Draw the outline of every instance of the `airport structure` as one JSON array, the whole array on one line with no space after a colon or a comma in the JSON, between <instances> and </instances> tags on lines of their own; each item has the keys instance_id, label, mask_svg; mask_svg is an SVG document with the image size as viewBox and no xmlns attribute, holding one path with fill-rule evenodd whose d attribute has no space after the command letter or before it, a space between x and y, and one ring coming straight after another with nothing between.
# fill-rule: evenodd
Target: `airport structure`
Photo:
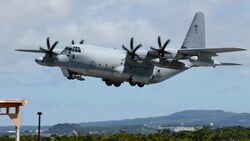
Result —
<instances>
[{"instance_id":1,"label":"airport structure","mask_svg":"<svg viewBox=\"0 0 250 141\"><path fill-rule=\"evenodd\" d=\"M20 109L20 106L24 106L27 102L28 104L28 100L0 100L0 115L8 115L15 125L16 131L16 141L19 141L20 139L20 111L21 113Z\"/></svg>"}]
</instances>

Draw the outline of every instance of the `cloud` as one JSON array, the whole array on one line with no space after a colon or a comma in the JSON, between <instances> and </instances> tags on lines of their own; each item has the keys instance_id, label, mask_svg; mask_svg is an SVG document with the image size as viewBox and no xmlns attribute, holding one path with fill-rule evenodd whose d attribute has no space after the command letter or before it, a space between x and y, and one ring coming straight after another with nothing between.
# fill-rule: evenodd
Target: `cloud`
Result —
<instances>
[{"instance_id":1,"label":"cloud","mask_svg":"<svg viewBox=\"0 0 250 141\"><path fill-rule=\"evenodd\" d=\"M91 44L119 48L123 44L128 44L131 37L135 37L135 42L144 44L144 49L149 49L149 46L157 46L156 37L161 34L163 40L169 38L172 40L170 47L176 48L180 47L195 12L198 11L203 11L206 17L207 37L207 47L234 46L241 46L250 49L250 44L248 40L249 34L249 14L247 5L248 1L237 2L239 6L235 6L236 2L230 1L195 1L191 2L181 1L167 1L161 0L153 1L128 1L118 2L114 0L101 1L71 1L67 0L63 1L55 0L35 1L29 0L27 1L22 0L18 1L6 1L0 4L0 24L2 28L0 28L0 46L2 46L0 54L0 72L16 73L18 69L22 72L38 71L29 69L33 60L40 55L36 54L26 54L14 52L14 48L37 48L40 46L46 46L46 37L51 37L51 41L60 40L57 47L64 48L73 38L76 42L85 39L86 44ZM239 58L236 57L238 62L243 62L249 65L249 61L250 57L248 51ZM228 56L221 59L231 60L236 58ZM222 11L221 7L225 8Z\"/></svg>"},{"instance_id":2,"label":"cloud","mask_svg":"<svg viewBox=\"0 0 250 141\"><path fill-rule=\"evenodd\" d=\"M34 24L34 23L39 24L37 23L52 22L54 19L55 21L62 18L69 13L70 9L70 1L68 0L61 1L57 0L46 0L40 1L24 0L20 0L18 1L8 1L2 2L0 7L1 15L0 13L1 20L4 20L7 24L11 26L16 24L20 24L20 26L24 26L26 22L27 23ZM5 15L7 11L8 15Z\"/></svg>"},{"instance_id":3,"label":"cloud","mask_svg":"<svg viewBox=\"0 0 250 141\"><path fill-rule=\"evenodd\" d=\"M32 110L29 114L35 113L39 109L45 111L51 107L51 109L47 115L50 123L53 124L58 121L58 112L57 108L66 108L73 113L84 109L86 112L81 116L88 120L101 120L105 117L99 115L106 113L105 119L112 119L132 117L139 117L167 113L181 110L186 107L190 107L195 108L200 106L201 101L195 101L196 97L203 99L205 95L207 101L211 101L216 92L246 92L248 87L247 82L245 85L245 91L236 87L242 84L239 80L247 81L246 77L249 77L250 67L250 56L249 51L223 54L217 60L243 63L243 66L239 66L240 69L229 69L226 74L223 69L217 68L215 72L210 69L203 68L186 72L160 84L148 86L142 89L128 87L129 83L118 88L106 87L100 79L88 79L87 82L69 81L63 77L58 68L48 68L37 65L34 61L35 58L44 54L21 53L13 51L16 48L30 48L35 49L41 46L46 47L46 37L51 37L51 42L59 41L57 48L63 48L69 44L73 38L77 42L84 38L86 44L92 44L107 47L114 47L119 48L122 44L129 45L129 41L132 36L135 37L135 43L143 43L143 49L149 49L149 46L157 46L157 36L161 35L162 39L171 39L171 44L167 47L180 48L189 27L192 19L196 11L200 11L204 12L206 20L206 39L207 47L224 47L237 46L246 48L250 51L250 44L249 40L250 34L250 15L249 8L250 2L246 0L239 1L227 0L216 0L204 1L196 0L190 1L178 0L174 1L166 0L128 0L124 1L108 0L103 1L95 0L89 1L85 0L81 1L59 0L15 0L11 1L2 1L0 7L0 44L1 48L0 55L0 87L8 93L2 97L8 97L12 94L21 97L9 89L17 87L16 91L20 90L26 92L20 96L25 96L29 99L34 101L30 107ZM218 98L217 107L221 107L224 96L222 93L220 98ZM229 89L224 82L229 82L237 89ZM205 102L202 107L211 108L211 102ZM69 115L60 119L62 121L66 121L73 118ZM240 102L238 107L233 109L241 109L248 106L242 106ZM53 99L43 105L42 103L48 99ZM230 109L230 101L228 105L224 108ZM229 79L235 79L236 82L230 82ZM236 72L240 73L236 75L230 75ZM192 84L187 80L192 78ZM118 111L115 115L111 112ZM75 117L80 121L81 117ZM219 85L216 84L222 82L224 83ZM183 85L188 86L183 89ZM195 88L193 86L202 86ZM68 102L64 103L66 98ZM36 95L32 94L37 91ZM33 106L39 104L37 107Z\"/></svg>"},{"instance_id":4,"label":"cloud","mask_svg":"<svg viewBox=\"0 0 250 141\"><path fill-rule=\"evenodd\" d=\"M33 73L38 71L39 70L36 63L32 60L18 60L16 63L8 65L7 67L1 67L0 69L0 73Z\"/></svg>"}]
</instances>

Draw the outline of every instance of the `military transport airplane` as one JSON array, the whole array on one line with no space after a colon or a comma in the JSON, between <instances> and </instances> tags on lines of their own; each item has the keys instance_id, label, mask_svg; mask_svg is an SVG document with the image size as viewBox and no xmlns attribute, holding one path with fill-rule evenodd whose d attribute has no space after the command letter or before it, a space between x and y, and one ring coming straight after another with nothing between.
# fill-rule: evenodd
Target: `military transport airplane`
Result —
<instances>
[{"instance_id":1,"label":"military transport airplane","mask_svg":"<svg viewBox=\"0 0 250 141\"><path fill-rule=\"evenodd\" d=\"M159 48L150 47L152 50L138 50L143 46L140 44L135 46L133 36L131 39L129 48L124 45L122 45L123 50L101 47L90 45L85 45L83 39L79 44L75 44L74 40L72 40L71 44L63 49L54 49L58 42L59 41L54 42L51 46L49 36L47 39L47 49L41 47L38 49L16 49L16 51L39 53L45 53L45 56L34 59L40 65L52 67L57 67L61 68L63 75L69 79L85 80L83 76L88 76L100 78L109 86L113 85L118 88L123 82L128 82L132 86L138 85L136 86L142 87L146 84L152 84L161 82L184 71L193 67L212 67L228 65L241 65L234 63L229 63L217 62L211 58L221 53L238 51L242 51L246 49L233 47L227 48L205 48L205 25L204 14L198 11L195 15L184 41L180 49L170 48L165 48L170 42L169 38L163 45L160 36L158 36L158 44Z\"/></svg>"}]
</instances>

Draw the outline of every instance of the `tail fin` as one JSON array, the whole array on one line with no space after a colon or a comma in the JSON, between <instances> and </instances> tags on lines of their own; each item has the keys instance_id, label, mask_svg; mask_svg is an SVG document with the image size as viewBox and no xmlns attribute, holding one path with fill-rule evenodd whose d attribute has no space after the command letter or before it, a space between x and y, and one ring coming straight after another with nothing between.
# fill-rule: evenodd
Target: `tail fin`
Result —
<instances>
[{"instance_id":1,"label":"tail fin","mask_svg":"<svg viewBox=\"0 0 250 141\"><path fill-rule=\"evenodd\" d=\"M197 12L195 15L190 27L188 31L184 41L182 45L181 49L194 48L205 48L205 23L204 14L201 12Z\"/></svg>"}]
</instances>

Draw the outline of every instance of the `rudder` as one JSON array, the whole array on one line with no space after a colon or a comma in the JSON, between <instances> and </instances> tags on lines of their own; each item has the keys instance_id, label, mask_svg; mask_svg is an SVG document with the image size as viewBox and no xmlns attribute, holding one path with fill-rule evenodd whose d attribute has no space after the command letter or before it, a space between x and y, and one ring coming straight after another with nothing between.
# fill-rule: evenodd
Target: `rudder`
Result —
<instances>
[{"instance_id":1,"label":"rudder","mask_svg":"<svg viewBox=\"0 0 250 141\"><path fill-rule=\"evenodd\" d=\"M190 26L184 41L182 45L181 49L194 48L205 48L205 23L204 14L201 12L196 12L196 13L192 22Z\"/></svg>"}]
</instances>

